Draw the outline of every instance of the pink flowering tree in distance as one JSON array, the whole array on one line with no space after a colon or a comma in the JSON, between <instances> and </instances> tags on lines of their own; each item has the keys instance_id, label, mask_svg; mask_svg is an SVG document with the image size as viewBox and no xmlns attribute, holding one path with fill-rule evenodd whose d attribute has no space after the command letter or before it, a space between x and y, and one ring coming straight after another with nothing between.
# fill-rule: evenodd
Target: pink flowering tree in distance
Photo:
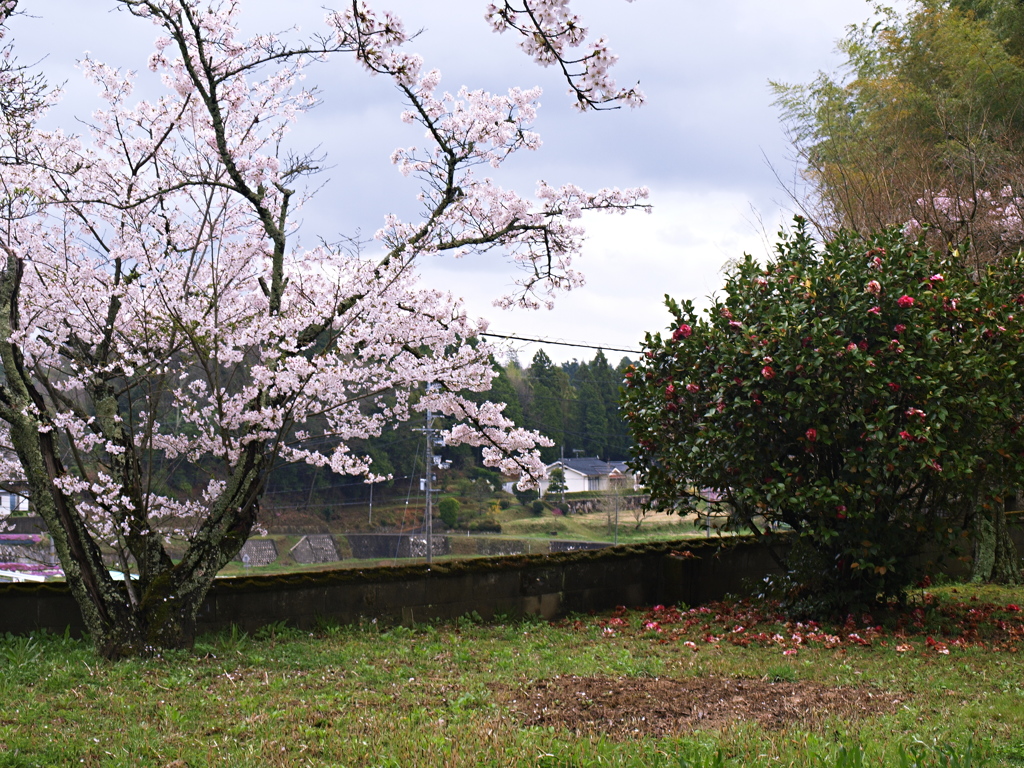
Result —
<instances>
[{"instance_id":1,"label":"pink flowering tree in distance","mask_svg":"<svg viewBox=\"0 0 1024 768\"><path fill-rule=\"evenodd\" d=\"M1017 257L976 278L962 258L939 256L895 231L863 239L846 234L819 248L799 224L793 236L782 238L774 258L763 265L748 257L729 273L723 293L703 316L688 302L667 301L674 319L669 335L648 335L641 364L628 372L624 406L636 444L635 464L659 509L690 512L718 502L730 511L737 525L766 536L781 528L797 533L782 561L791 578L786 596L792 607L852 610L898 598L928 570L926 551L937 552L979 521L998 531L999 554L979 577L1019 580L1019 564L1007 533L1003 500L1019 486L1024 470L1020 369L1024 344L1024 263Z\"/></svg>"},{"instance_id":2,"label":"pink flowering tree in distance","mask_svg":"<svg viewBox=\"0 0 1024 768\"><path fill-rule=\"evenodd\" d=\"M467 396L488 389L492 376L482 322L471 320L453 296L417 285L415 262L427 255L495 249L522 267L516 288L499 302L535 308L581 282L572 262L582 244L581 213L643 208L647 191L540 186L532 198L501 188L478 168L499 169L510 154L540 145L531 128L540 90L440 92L440 74L404 48L408 38L400 19L355 0L327 13L323 32L301 43L268 34L239 38L240 1L119 0L120 7L156 29L157 42L147 66L161 78L166 93L153 101L134 101L133 75L87 57L80 65L105 102L81 136L36 128L53 95L8 56L3 72L2 203L0 298L0 416L39 515L44 518L97 650L111 658L191 645L196 614L216 573L235 556L253 529L268 473L279 461L300 462L374 480L372 462L348 447L425 407L454 419L447 440L482 447L486 463L529 480L540 470L542 436L518 428L502 414L503 406ZM305 68L323 64L331 54L347 54L371 73L391 78L406 107L402 119L425 130L425 143L394 152L398 170L419 180L422 215L409 222L389 214L376 236L384 248L376 258L329 244L300 249L291 238L314 159L288 147L288 129L317 99L300 84ZM607 74L612 61L603 44L574 59L571 54L587 37L565 2L526 0L518 8L490 9L492 24L527 35L527 51L544 64L562 65L577 105L587 108L639 102L639 93L618 90ZM204 485L185 498L166 491L165 478L183 462L205 473ZM111 553L137 580L112 580L103 558ZM171 560L168 536L186 546L180 559Z\"/></svg>"}]
</instances>

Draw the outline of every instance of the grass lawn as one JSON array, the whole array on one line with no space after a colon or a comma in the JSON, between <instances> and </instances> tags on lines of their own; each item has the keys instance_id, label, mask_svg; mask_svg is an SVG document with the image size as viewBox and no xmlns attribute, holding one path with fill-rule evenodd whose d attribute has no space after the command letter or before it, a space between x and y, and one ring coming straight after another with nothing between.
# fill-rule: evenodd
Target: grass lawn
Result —
<instances>
[{"instance_id":1,"label":"grass lawn","mask_svg":"<svg viewBox=\"0 0 1024 768\"><path fill-rule=\"evenodd\" d=\"M502 534L509 536L580 539L589 541L612 542L615 537L614 516L605 511L554 517L548 513L541 517L526 517L502 522ZM632 513L628 511L622 511L619 516L618 543L625 544L686 538L705 538L708 534L704 528L695 526L693 516L682 517L675 515L652 513L644 517L639 527Z\"/></svg>"},{"instance_id":2,"label":"grass lawn","mask_svg":"<svg viewBox=\"0 0 1024 768\"><path fill-rule=\"evenodd\" d=\"M0 766L403 766L915 766L1024 766L1024 590L948 585L915 594L911 609L900 618L854 617L841 626L780 623L770 608L725 603L698 609L660 607L570 618L557 624L516 621L480 624L468 618L452 624L399 627L326 625L312 633L271 626L252 637L235 632L201 638L193 652L114 664L99 662L86 643L54 636L0 639Z\"/></svg>"}]
</instances>

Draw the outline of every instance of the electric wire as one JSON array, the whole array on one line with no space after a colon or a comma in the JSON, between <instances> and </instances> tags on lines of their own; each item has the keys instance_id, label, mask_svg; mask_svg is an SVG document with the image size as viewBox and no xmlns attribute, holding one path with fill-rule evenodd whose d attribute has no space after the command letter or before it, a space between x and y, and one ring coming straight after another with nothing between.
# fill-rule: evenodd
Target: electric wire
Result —
<instances>
[{"instance_id":1,"label":"electric wire","mask_svg":"<svg viewBox=\"0 0 1024 768\"><path fill-rule=\"evenodd\" d=\"M604 351L609 351L622 352L639 355L643 353L639 350L631 349L617 348L578 343L531 338L527 338L518 336L498 334L487 332L478 333L479 336L486 337L527 342L582 348L594 349Z\"/></svg>"}]
</instances>

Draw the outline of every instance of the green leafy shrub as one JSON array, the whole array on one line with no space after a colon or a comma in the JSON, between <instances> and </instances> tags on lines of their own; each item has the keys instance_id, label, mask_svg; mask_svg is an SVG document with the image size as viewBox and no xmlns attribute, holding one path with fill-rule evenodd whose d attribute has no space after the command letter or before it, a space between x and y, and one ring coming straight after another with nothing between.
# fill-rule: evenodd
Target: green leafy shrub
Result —
<instances>
[{"instance_id":1,"label":"green leafy shrub","mask_svg":"<svg viewBox=\"0 0 1024 768\"><path fill-rule=\"evenodd\" d=\"M926 543L950 539L972 514L999 517L1003 499L1024 476L1021 429L1024 275L1020 258L1000 264L998 273L972 274L957 257L940 257L894 230L865 240L844 234L819 251L799 220L795 235L780 242L776 257L763 267L748 256L729 273L723 296L701 317L690 302L666 301L675 321L668 336L647 335L645 359L627 373L624 406L637 446L633 463L660 508L696 511L703 495L728 508L737 523L759 532L783 524L799 534L787 561L791 578L790 604L844 611L901 596L921 576L919 555Z\"/></svg>"},{"instance_id":2,"label":"green leafy shrub","mask_svg":"<svg viewBox=\"0 0 1024 768\"><path fill-rule=\"evenodd\" d=\"M538 499L532 502L531 509L532 513L536 516L541 516L545 509L545 504Z\"/></svg>"},{"instance_id":3,"label":"green leafy shrub","mask_svg":"<svg viewBox=\"0 0 1024 768\"><path fill-rule=\"evenodd\" d=\"M440 518L448 527L453 528L457 526L461 505L459 501L452 497L443 497L438 504L438 513Z\"/></svg>"},{"instance_id":4,"label":"green leafy shrub","mask_svg":"<svg viewBox=\"0 0 1024 768\"><path fill-rule=\"evenodd\" d=\"M526 507L539 498L539 494L536 489L520 490L513 484L513 492L520 504Z\"/></svg>"}]
</instances>

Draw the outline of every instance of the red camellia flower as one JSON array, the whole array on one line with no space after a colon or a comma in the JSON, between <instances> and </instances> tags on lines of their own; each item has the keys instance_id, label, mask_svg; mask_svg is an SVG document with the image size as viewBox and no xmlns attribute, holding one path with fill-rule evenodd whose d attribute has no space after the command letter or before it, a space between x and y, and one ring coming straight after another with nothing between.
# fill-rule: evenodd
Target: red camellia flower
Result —
<instances>
[{"instance_id":1,"label":"red camellia flower","mask_svg":"<svg viewBox=\"0 0 1024 768\"><path fill-rule=\"evenodd\" d=\"M678 341L681 339L685 339L690 337L692 333L692 328L686 324L681 324L673 334L673 340Z\"/></svg>"},{"instance_id":2,"label":"red camellia flower","mask_svg":"<svg viewBox=\"0 0 1024 768\"><path fill-rule=\"evenodd\" d=\"M899 433L900 437L905 440L912 440L914 439L912 434L905 430Z\"/></svg>"},{"instance_id":3,"label":"red camellia flower","mask_svg":"<svg viewBox=\"0 0 1024 768\"><path fill-rule=\"evenodd\" d=\"M914 305L915 301L914 298L908 295L902 295L897 301L898 306L902 308L908 308Z\"/></svg>"},{"instance_id":4,"label":"red camellia flower","mask_svg":"<svg viewBox=\"0 0 1024 768\"><path fill-rule=\"evenodd\" d=\"M867 312L870 314L880 315L881 311L879 307L875 306L870 308Z\"/></svg>"},{"instance_id":5,"label":"red camellia flower","mask_svg":"<svg viewBox=\"0 0 1024 768\"><path fill-rule=\"evenodd\" d=\"M776 374L773 368L769 365L762 368L761 373L764 378L770 380L774 378Z\"/></svg>"},{"instance_id":6,"label":"red camellia flower","mask_svg":"<svg viewBox=\"0 0 1024 768\"><path fill-rule=\"evenodd\" d=\"M672 398L675 393L675 388L673 384L669 384L665 390L665 394L666 398Z\"/></svg>"},{"instance_id":7,"label":"red camellia flower","mask_svg":"<svg viewBox=\"0 0 1024 768\"><path fill-rule=\"evenodd\" d=\"M900 334L906 330L906 325L902 324L896 324L898 325L894 326L894 331L896 334Z\"/></svg>"},{"instance_id":8,"label":"red camellia flower","mask_svg":"<svg viewBox=\"0 0 1024 768\"><path fill-rule=\"evenodd\" d=\"M808 441L815 442L817 437L817 432L815 428L810 428L806 431L805 435Z\"/></svg>"},{"instance_id":9,"label":"red camellia flower","mask_svg":"<svg viewBox=\"0 0 1024 768\"><path fill-rule=\"evenodd\" d=\"M699 385L692 383L686 385L687 391L691 393L697 393L700 389Z\"/></svg>"}]
</instances>

